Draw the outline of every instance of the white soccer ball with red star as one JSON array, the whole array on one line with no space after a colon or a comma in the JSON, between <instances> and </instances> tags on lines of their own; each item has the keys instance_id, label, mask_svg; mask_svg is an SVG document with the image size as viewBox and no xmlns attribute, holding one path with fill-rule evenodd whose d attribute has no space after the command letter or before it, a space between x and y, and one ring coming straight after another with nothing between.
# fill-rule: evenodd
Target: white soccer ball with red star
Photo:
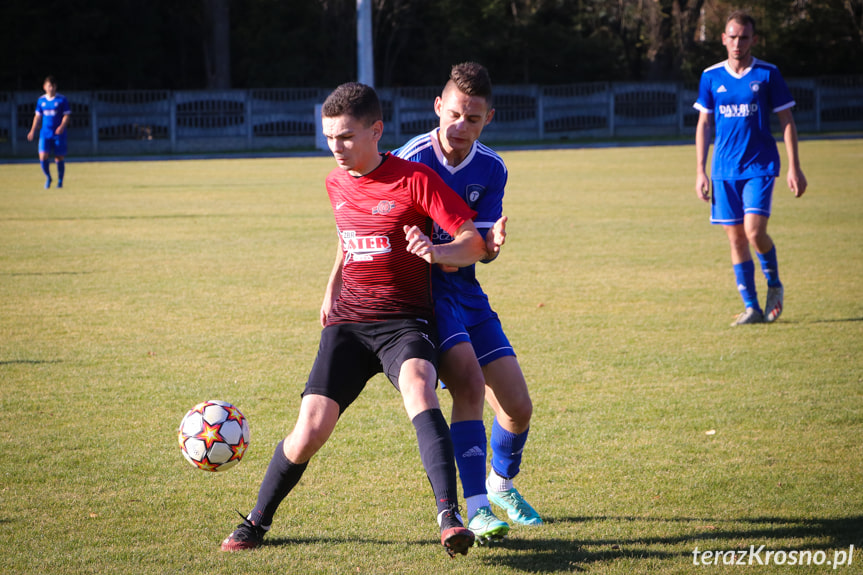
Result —
<instances>
[{"instance_id":1,"label":"white soccer ball with red star","mask_svg":"<svg viewBox=\"0 0 863 575\"><path fill-rule=\"evenodd\" d=\"M183 417L178 432L179 445L186 460L195 467L208 471L224 471L236 465L242 458L248 448L250 438L248 421L235 405L222 401L210 400L198 404Z\"/></svg>"}]
</instances>

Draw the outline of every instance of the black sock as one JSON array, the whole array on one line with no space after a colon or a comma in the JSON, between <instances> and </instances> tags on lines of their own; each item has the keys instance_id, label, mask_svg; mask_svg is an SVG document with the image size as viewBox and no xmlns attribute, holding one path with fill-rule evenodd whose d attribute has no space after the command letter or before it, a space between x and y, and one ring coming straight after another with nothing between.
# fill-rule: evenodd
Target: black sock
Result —
<instances>
[{"instance_id":1,"label":"black sock","mask_svg":"<svg viewBox=\"0 0 863 575\"><path fill-rule=\"evenodd\" d=\"M257 504L249 516L253 524L267 528L272 524L273 517L278 507L283 500L299 481L309 462L301 464L292 463L284 454L283 447L284 441L280 441L277 446L259 489Z\"/></svg>"},{"instance_id":2,"label":"black sock","mask_svg":"<svg viewBox=\"0 0 863 575\"><path fill-rule=\"evenodd\" d=\"M436 498L438 512L445 510L453 506L457 506L457 482L453 448L449 428L440 409L429 409L419 414L413 418L412 422L416 430L421 459Z\"/></svg>"}]
</instances>

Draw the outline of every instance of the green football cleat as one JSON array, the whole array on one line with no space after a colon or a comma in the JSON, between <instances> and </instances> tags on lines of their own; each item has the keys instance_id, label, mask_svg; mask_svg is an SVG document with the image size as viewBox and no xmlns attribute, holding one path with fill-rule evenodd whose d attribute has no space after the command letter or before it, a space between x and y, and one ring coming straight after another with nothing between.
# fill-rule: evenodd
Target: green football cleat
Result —
<instances>
[{"instance_id":1,"label":"green football cleat","mask_svg":"<svg viewBox=\"0 0 863 575\"><path fill-rule=\"evenodd\" d=\"M544 522L534 508L528 503L514 487L508 490L498 492L490 490L487 484L488 497L489 501L505 510L509 518L515 522L524 525L540 525Z\"/></svg>"},{"instance_id":2,"label":"green football cleat","mask_svg":"<svg viewBox=\"0 0 863 575\"><path fill-rule=\"evenodd\" d=\"M496 517L488 505L478 509L475 515L471 519L468 524L468 528L473 532L476 538L475 545L482 545L486 543L502 541L508 533L509 529L509 525Z\"/></svg>"}]
</instances>

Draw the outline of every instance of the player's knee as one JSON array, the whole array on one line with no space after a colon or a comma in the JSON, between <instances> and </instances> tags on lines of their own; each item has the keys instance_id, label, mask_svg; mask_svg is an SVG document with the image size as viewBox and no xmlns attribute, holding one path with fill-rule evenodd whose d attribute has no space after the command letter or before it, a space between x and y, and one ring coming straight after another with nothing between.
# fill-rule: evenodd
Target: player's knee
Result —
<instances>
[{"instance_id":1,"label":"player's knee","mask_svg":"<svg viewBox=\"0 0 863 575\"><path fill-rule=\"evenodd\" d=\"M483 406L485 397L485 381L481 378L467 378L454 380L452 383L444 381L454 401L462 405Z\"/></svg>"}]
</instances>

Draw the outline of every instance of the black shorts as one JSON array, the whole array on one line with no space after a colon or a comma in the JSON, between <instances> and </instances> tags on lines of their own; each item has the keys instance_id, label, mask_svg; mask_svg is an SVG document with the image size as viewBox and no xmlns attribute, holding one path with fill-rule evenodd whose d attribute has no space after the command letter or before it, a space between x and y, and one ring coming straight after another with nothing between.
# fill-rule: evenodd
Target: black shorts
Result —
<instances>
[{"instance_id":1,"label":"black shorts","mask_svg":"<svg viewBox=\"0 0 863 575\"><path fill-rule=\"evenodd\" d=\"M436 333L433 325L423 320L404 319L367 323L344 323L327 326L322 330L318 352L303 393L326 396L339 404L341 413L358 397L368 380L376 374L383 372L397 389L400 367L406 360L414 358L425 359L437 367Z\"/></svg>"}]
</instances>

